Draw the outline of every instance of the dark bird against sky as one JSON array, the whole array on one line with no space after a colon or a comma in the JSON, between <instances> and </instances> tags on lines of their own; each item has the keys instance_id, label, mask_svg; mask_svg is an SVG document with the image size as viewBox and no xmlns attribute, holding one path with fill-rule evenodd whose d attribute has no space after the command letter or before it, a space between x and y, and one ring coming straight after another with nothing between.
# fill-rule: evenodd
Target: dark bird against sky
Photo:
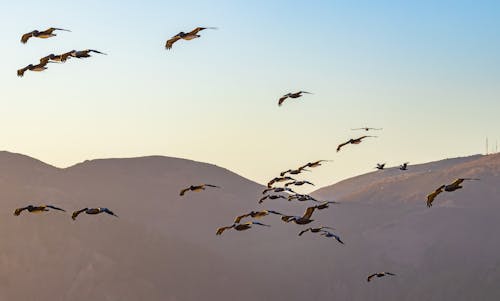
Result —
<instances>
[{"instance_id":1,"label":"dark bird against sky","mask_svg":"<svg viewBox=\"0 0 500 301\"><path fill-rule=\"evenodd\" d=\"M34 30L34 31L27 33L23 34L21 38L21 43L26 44L30 38L34 37L36 38L40 38L44 39L56 36L53 32L57 30L62 31L66 31L70 32L70 30L60 28L56 28L52 27L42 31Z\"/></svg>"},{"instance_id":2,"label":"dark bird against sky","mask_svg":"<svg viewBox=\"0 0 500 301\"><path fill-rule=\"evenodd\" d=\"M44 205L38 206L28 205L28 206L20 208L15 209L14 214L15 216L19 216L20 215L22 211L26 210L31 213L41 213L46 212L51 210L48 209L52 209L65 212L65 210L58 207L56 207L52 205Z\"/></svg>"},{"instance_id":3,"label":"dark bird against sky","mask_svg":"<svg viewBox=\"0 0 500 301\"><path fill-rule=\"evenodd\" d=\"M181 39L186 40L190 40L201 37L198 34L199 32L206 29L218 29L215 27L198 27L196 28L190 32L186 33L185 32L181 32L177 34L170 39L166 41L165 48L167 49L171 49L174 43Z\"/></svg>"},{"instance_id":4,"label":"dark bird against sky","mask_svg":"<svg viewBox=\"0 0 500 301\"><path fill-rule=\"evenodd\" d=\"M279 99L278 104L280 106L282 105L284 101L288 98L292 98L293 99L298 98L304 95L301 94L312 94L312 93L304 91L298 91L300 92L292 93L288 93L284 95Z\"/></svg>"},{"instance_id":5,"label":"dark bird against sky","mask_svg":"<svg viewBox=\"0 0 500 301\"><path fill-rule=\"evenodd\" d=\"M361 136L361 137L354 139L349 139L347 142L339 144L337 148L337 152L339 152L343 146L350 144L359 144L361 143L363 139L370 137L378 137L376 136Z\"/></svg>"},{"instance_id":6,"label":"dark bird against sky","mask_svg":"<svg viewBox=\"0 0 500 301\"><path fill-rule=\"evenodd\" d=\"M187 191L191 191L198 192L202 191L206 189L206 187L220 188L220 187L215 185L209 184L203 184L199 185L192 185L180 191L180 196L184 196L184 195Z\"/></svg>"},{"instance_id":7,"label":"dark bird against sky","mask_svg":"<svg viewBox=\"0 0 500 301\"><path fill-rule=\"evenodd\" d=\"M72 219L75 220L78 216L79 215L84 212L85 213L90 215L94 215L102 213L106 213L113 216L118 217L117 215L107 208L100 207L98 208L84 208L80 210L76 211L74 211L72 215Z\"/></svg>"}]
</instances>

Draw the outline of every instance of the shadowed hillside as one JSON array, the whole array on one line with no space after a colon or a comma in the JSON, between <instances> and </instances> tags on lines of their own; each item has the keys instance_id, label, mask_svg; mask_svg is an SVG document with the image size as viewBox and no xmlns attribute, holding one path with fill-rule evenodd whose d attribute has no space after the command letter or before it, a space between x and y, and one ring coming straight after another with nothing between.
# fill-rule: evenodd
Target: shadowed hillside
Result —
<instances>
[{"instance_id":1,"label":"shadowed hillside","mask_svg":"<svg viewBox=\"0 0 500 301\"><path fill-rule=\"evenodd\" d=\"M347 244L343 246L332 240L313 235L296 236L303 226L282 223L277 216L265 217L262 222L271 224L272 228L256 228L242 232L229 231L220 236L214 236L218 226L231 224L234 217L249 210L267 208L299 215L307 205L278 200L257 204L263 187L220 167L194 161L157 156L138 158L93 160L64 169L59 169L22 155L0 152L0 300L298 300L497 300L500 296L500 239L497 234L500 224L498 188L500 169L500 156L460 158L409 167L410 171L388 170L360 176L317 191L318 197L339 199L342 203L314 214L314 225L323 224L333 226ZM481 181L467 183L461 191L440 195L432 208L425 207L425 195L443 182L450 182L458 176L479 177ZM14 208L30 204L52 203L66 209L68 213L23 214L17 217L12 215ZM76 222L70 219L70 211L87 206L107 206L121 217L81 215ZM178 195L181 187L204 182L223 186L201 192L188 192L184 198ZM367 274L382 270L393 271L397 277L366 283Z\"/></svg>"}]
</instances>

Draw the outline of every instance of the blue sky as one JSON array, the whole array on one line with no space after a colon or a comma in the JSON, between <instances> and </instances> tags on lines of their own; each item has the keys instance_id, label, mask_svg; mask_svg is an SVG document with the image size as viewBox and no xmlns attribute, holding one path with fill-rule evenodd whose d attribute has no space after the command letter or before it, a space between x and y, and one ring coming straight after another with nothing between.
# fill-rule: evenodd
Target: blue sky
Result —
<instances>
[{"instance_id":1,"label":"blue sky","mask_svg":"<svg viewBox=\"0 0 500 301\"><path fill-rule=\"evenodd\" d=\"M280 171L315 159L333 159L333 163L316 170L307 177L322 186L372 169L377 161L397 165L404 161L415 163L484 152L484 137L500 140L500 3L492 1L299 1L63 1L13 1L0 9L0 24L4 30L0 50L4 61L0 74L1 135L0 148L30 155L60 167L65 167L87 159L152 155L174 156L215 163L262 183ZM42 73L28 72L24 78L17 78L14 71L48 54L87 48L100 50L110 55L54 65ZM338 143L361 134L349 129L366 125L384 128L379 137L336 153ZM181 31L188 31L197 26L217 26L218 30L203 30L201 39L177 42L170 52L163 48L166 39ZM25 46L18 41L22 33L52 26L72 29L48 40L32 39ZM278 107L276 103L280 95L298 89L315 93Z\"/></svg>"}]
</instances>

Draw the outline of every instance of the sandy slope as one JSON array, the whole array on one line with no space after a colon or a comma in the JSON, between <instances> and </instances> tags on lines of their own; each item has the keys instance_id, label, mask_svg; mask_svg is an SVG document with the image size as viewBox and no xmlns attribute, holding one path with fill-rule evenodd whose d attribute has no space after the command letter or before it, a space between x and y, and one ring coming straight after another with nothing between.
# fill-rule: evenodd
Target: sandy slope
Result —
<instances>
[{"instance_id":1,"label":"sandy slope","mask_svg":"<svg viewBox=\"0 0 500 301\"><path fill-rule=\"evenodd\" d=\"M0 300L314 300L497 300L500 296L500 237L497 232L500 225L498 188L500 156L476 157L444 161L413 167L404 175L392 170L360 176L317 191L317 195L327 198L334 197L344 202L334 208L315 214L316 222L335 226L346 242L345 247L313 235L297 236L300 226L283 224L274 216L262 220L273 225L268 229L257 229L239 233L229 231L219 238L213 235L217 226L231 223L234 216L247 210L267 207L290 213L301 213L306 204L292 204L279 200L262 205L256 203L262 187L227 170L213 165L166 157L152 157L87 161L65 169L59 169L22 155L0 151ZM70 211L82 206L108 206L121 217L83 215L74 223L67 214L54 213L14 217L11 210L20 205L45 202L56 204ZM441 181L449 181L458 176L479 176L481 182L467 183L465 189L438 199L434 208L425 208L424 190L433 189ZM223 189L190 194L183 198L178 197L179 189L189 182L208 182L221 185ZM367 284L365 278L369 272L389 269L399 276Z\"/></svg>"}]
</instances>

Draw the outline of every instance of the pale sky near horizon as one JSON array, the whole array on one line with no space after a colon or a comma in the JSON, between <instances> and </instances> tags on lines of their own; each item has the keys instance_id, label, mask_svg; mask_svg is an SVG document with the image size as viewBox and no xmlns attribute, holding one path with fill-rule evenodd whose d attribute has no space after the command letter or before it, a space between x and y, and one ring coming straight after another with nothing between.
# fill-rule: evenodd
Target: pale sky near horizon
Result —
<instances>
[{"instance_id":1,"label":"pale sky near horizon","mask_svg":"<svg viewBox=\"0 0 500 301\"><path fill-rule=\"evenodd\" d=\"M492 146L500 135L500 1L365 1L48 1L2 1L0 13L3 36L0 40L0 55L4 58L0 74L1 135L0 149L26 154L58 167L66 167L88 159L157 155L179 157L217 164L262 184L282 170L320 159L335 160L305 176L321 187L358 174L372 171L378 161L393 166L406 161L417 163L485 152L485 138L489 137ZM42 73L27 72L23 78L17 78L14 72L48 54L90 48L109 53L84 60L70 60L64 64L52 64ZM180 31L188 31L197 26L217 26L219 30L204 30L200 39L177 42L171 51L164 50L164 41ZM335 151L337 144L365 133L349 130L361 126L382 127L383 131L373 132L380 137L345 147L339 154ZM25 46L18 41L23 33L52 26L72 29L50 39L31 39ZM277 99L286 92L299 90L315 93L277 106Z\"/></svg>"}]
</instances>

